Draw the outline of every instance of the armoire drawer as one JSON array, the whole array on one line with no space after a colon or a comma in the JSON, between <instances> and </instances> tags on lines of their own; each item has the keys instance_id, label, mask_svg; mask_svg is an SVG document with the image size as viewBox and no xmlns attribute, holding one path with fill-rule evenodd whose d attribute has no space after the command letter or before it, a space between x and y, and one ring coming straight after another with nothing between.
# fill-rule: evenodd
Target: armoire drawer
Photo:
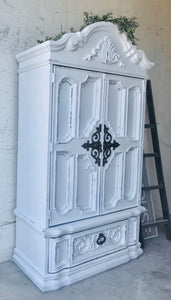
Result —
<instances>
[{"instance_id":1,"label":"armoire drawer","mask_svg":"<svg viewBox=\"0 0 171 300\"><path fill-rule=\"evenodd\" d=\"M72 234L63 236L58 238L53 238L49 240L49 273L54 273L66 268L78 265L79 264L114 252L124 248L127 246L127 220L120 222L103 226Z\"/></svg>"}]
</instances>

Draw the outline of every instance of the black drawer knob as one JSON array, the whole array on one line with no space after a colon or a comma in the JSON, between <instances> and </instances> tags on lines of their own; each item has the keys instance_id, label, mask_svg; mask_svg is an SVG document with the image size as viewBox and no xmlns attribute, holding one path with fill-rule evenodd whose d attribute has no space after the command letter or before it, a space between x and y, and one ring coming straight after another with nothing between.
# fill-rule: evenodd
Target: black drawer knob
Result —
<instances>
[{"instance_id":1,"label":"black drawer knob","mask_svg":"<svg viewBox=\"0 0 171 300\"><path fill-rule=\"evenodd\" d=\"M99 245L103 245L105 243L106 239L105 235L102 233L100 233L98 238L97 241L98 246Z\"/></svg>"}]
</instances>

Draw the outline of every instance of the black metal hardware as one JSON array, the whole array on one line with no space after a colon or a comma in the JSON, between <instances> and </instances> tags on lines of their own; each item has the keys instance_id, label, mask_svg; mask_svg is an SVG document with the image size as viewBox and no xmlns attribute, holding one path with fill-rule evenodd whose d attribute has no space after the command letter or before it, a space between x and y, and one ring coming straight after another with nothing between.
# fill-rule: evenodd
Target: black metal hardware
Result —
<instances>
[{"instance_id":1,"label":"black metal hardware","mask_svg":"<svg viewBox=\"0 0 171 300\"><path fill-rule=\"evenodd\" d=\"M112 136L109 132L108 133L109 129L105 124L104 127L104 134L103 151L103 166L107 163L107 159L110 157L111 153L111 149L112 147L114 151L116 147L117 148L120 144L115 141L115 139L112 143Z\"/></svg>"},{"instance_id":2,"label":"black metal hardware","mask_svg":"<svg viewBox=\"0 0 171 300\"><path fill-rule=\"evenodd\" d=\"M115 139L112 143L112 136L109 132L108 133L109 129L105 124L104 127L104 135L103 144L102 146L101 140L102 124L100 124L96 129L95 134L94 132L91 138L91 143L89 140L81 146L84 148L88 151L91 149L91 156L95 159L95 163L99 166L100 166L101 160L101 154L103 151L103 166L107 163L107 159L110 157L112 150L111 152L112 147L114 151L120 144L115 141Z\"/></svg>"},{"instance_id":3,"label":"black metal hardware","mask_svg":"<svg viewBox=\"0 0 171 300\"><path fill-rule=\"evenodd\" d=\"M99 166L100 166L100 154L102 151L102 145L100 140L101 138L101 134L102 124L100 124L96 129L95 134L94 132L91 138L91 143L88 141L81 146L87 150L88 152L91 147L91 156L95 159L95 163Z\"/></svg>"},{"instance_id":4,"label":"black metal hardware","mask_svg":"<svg viewBox=\"0 0 171 300\"><path fill-rule=\"evenodd\" d=\"M104 234L102 233L100 233L98 238L96 242L97 242L98 245L102 245L106 242L106 238Z\"/></svg>"}]
</instances>

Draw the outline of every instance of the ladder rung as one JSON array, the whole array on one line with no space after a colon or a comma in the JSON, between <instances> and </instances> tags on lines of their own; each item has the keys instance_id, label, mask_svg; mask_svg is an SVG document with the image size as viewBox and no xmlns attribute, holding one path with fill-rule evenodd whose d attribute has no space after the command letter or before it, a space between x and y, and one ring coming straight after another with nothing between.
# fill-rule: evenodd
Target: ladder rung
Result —
<instances>
[{"instance_id":1,"label":"ladder rung","mask_svg":"<svg viewBox=\"0 0 171 300\"><path fill-rule=\"evenodd\" d=\"M168 219L159 219L154 222L150 222L142 224L143 227L149 227L164 223L165 224L169 223L168 222Z\"/></svg>"},{"instance_id":2,"label":"ladder rung","mask_svg":"<svg viewBox=\"0 0 171 300\"><path fill-rule=\"evenodd\" d=\"M145 124L145 128L155 128L155 124Z\"/></svg>"},{"instance_id":3,"label":"ladder rung","mask_svg":"<svg viewBox=\"0 0 171 300\"><path fill-rule=\"evenodd\" d=\"M159 154L157 153L144 153L144 158L149 157L159 157Z\"/></svg>"},{"instance_id":4,"label":"ladder rung","mask_svg":"<svg viewBox=\"0 0 171 300\"><path fill-rule=\"evenodd\" d=\"M162 184L160 185L152 186L148 186L142 187L142 190L145 191L159 189L163 189L163 185Z\"/></svg>"}]
</instances>

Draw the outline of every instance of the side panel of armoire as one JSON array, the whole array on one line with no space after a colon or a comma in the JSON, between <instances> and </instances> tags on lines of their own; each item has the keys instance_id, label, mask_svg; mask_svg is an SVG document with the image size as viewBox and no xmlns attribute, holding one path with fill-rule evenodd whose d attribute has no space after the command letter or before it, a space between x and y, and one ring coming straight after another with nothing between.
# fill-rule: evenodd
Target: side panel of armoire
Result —
<instances>
[{"instance_id":1,"label":"side panel of armoire","mask_svg":"<svg viewBox=\"0 0 171 300\"><path fill-rule=\"evenodd\" d=\"M48 206L47 202L48 194L48 165L49 153L48 149L49 139L49 114L51 86L50 84L51 78L51 65L45 65L24 70L19 73L19 109L18 138L18 151L17 174L17 207L15 210L15 214L17 219L16 226L16 247L14 251L14 261L16 256L19 262L23 258L22 266L29 264L41 274L45 274L46 270L46 248L47 242L44 237L42 232L47 226L47 216Z\"/></svg>"}]
</instances>

